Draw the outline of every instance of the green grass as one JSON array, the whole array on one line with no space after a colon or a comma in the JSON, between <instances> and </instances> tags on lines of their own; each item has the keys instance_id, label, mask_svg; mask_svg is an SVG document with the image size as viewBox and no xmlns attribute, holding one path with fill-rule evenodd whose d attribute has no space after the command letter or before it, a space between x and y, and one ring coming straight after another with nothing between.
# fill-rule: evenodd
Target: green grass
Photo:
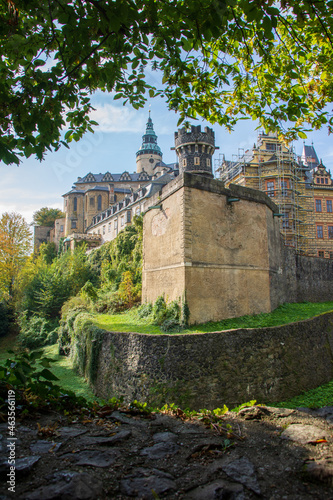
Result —
<instances>
[{"instance_id":1,"label":"green grass","mask_svg":"<svg viewBox=\"0 0 333 500\"><path fill-rule=\"evenodd\" d=\"M100 400L94 394L90 387L87 383L84 378L76 374L72 367L71 361L69 357L58 354L58 343L53 345L42 348L45 357L51 358L55 360L55 362L51 364L51 371L60 379L54 383L59 385L66 390L69 390L73 392L78 396L82 396L89 401Z\"/></svg>"},{"instance_id":2,"label":"green grass","mask_svg":"<svg viewBox=\"0 0 333 500\"><path fill-rule=\"evenodd\" d=\"M277 403L272 403L272 406L278 407L289 408L305 407L308 408L320 408L326 406L333 406L333 380L330 382L315 389L313 389L302 394L294 397L289 400Z\"/></svg>"},{"instance_id":3,"label":"green grass","mask_svg":"<svg viewBox=\"0 0 333 500\"><path fill-rule=\"evenodd\" d=\"M284 304L280 306L271 313L264 313L252 316L248 315L216 322L209 322L204 324L194 325L180 331L179 333L185 334L190 333L202 333L242 328L258 328L276 326L292 323L299 321L308 319L329 311L333 311L333 302L326 302L322 303L310 303ZM150 323L148 319L143 319L139 317L136 308L123 313L111 315L105 314L94 315L94 323L102 329L121 332L131 332L151 334L163 334L164 332L157 326Z\"/></svg>"},{"instance_id":4,"label":"green grass","mask_svg":"<svg viewBox=\"0 0 333 500\"><path fill-rule=\"evenodd\" d=\"M99 314L94 316L94 323L99 327L106 330L110 330L118 332L133 332L138 333L161 334L165 333L157 326L152 325L150 321L144 318L140 318L137 312L137 309L132 309L123 313L110 315L108 314Z\"/></svg>"}]
</instances>

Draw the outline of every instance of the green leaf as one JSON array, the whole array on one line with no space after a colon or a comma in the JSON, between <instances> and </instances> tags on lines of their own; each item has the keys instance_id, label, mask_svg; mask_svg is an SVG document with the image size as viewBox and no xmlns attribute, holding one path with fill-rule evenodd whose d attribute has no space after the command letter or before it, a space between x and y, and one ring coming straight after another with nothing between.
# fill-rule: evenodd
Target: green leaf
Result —
<instances>
[{"instance_id":1,"label":"green leaf","mask_svg":"<svg viewBox=\"0 0 333 500\"><path fill-rule=\"evenodd\" d=\"M50 381L55 381L59 380L51 371L45 368L40 372L38 372L39 377L41 376L47 380Z\"/></svg>"}]
</instances>

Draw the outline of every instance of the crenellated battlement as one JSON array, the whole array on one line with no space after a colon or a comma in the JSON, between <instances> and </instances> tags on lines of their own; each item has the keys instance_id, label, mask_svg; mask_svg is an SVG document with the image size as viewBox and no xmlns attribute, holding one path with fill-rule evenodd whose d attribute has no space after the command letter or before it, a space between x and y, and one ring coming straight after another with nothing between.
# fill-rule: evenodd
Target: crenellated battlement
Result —
<instances>
[{"instance_id":1,"label":"crenellated battlement","mask_svg":"<svg viewBox=\"0 0 333 500\"><path fill-rule=\"evenodd\" d=\"M214 131L210 128L206 126L202 132L201 130L201 126L192 126L190 131L184 127L175 132L175 146L176 148L182 145L187 144L203 143L211 145L215 147L215 136Z\"/></svg>"},{"instance_id":2,"label":"crenellated battlement","mask_svg":"<svg viewBox=\"0 0 333 500\"><path fill-rule=\"evenodd\" d=\"M212 156L215 150L215 135L213 130L206 126L203 132L200 125L195 127L192 125L190 130L184 127L175 132L175 148L179 162L179 167L181 172L189 172L207 176L213 177L212 170Z\"/></svg>"}]
</instances>

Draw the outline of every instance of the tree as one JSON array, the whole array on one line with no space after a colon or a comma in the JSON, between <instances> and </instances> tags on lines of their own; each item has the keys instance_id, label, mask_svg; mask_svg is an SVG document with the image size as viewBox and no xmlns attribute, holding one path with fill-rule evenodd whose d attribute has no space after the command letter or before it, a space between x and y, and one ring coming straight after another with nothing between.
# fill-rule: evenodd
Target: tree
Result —
<instances>
[{"instance_id":1,"label":"tree","mask_svg":"<svg viewBox=\"0 0 333 500\"><path fill-rule=\"evenodd\" d=\"M250 117L258 120L263 127L284 132L284 123L292 124L286 138L303 137L305 128L319 128L325 123L332 132L333 120L325 106L333 100L332 72L333 68L333 0L186 0L115 0L111 2L104 0L53 0L37 2L30 0L9 0L0 4L1 33L0 90L0 158L6 163L19 163L20 157L34 154L41 160L48 149L56 149L82 137L95 123L88 117L91 110L90 94L99 89L106 92L114 92L114 98L130 103L137 109L144 105L147 96L164 95L171 109L180 111L180 122L199 115L213 123L217 123L231 129L239 118ZM162 72L164 88L158 89L148 83L147 75L150 68ZM65 125L69 128L63 139L62 130Z\"/></svg>"},{"instance_id":2,"label":"tree","mask_svg":"<svg viewBox=\"0 0 333 500\"><path fill-rule=\"evenodd\" d=\"M65 217L65 214L60 210L56 208L52 208L44 207L34 212L33 217L33 224L38 226L42 226L53 227L56 219Z\"/></svg>"},{"instance_id":3,"label":"tree","mask_svg":"<svg viewBox=\"0 0 333 500\"><path fill-rule=\"evenodd\" d=\"M30 229L28 224L20 214L14 212L10 213L5 212L0 219L0 294L2 298L11 298L12 296L14 281L18 274L20 269L23 265L31 251L32 246Z\"/></svg>"}]
</instances>

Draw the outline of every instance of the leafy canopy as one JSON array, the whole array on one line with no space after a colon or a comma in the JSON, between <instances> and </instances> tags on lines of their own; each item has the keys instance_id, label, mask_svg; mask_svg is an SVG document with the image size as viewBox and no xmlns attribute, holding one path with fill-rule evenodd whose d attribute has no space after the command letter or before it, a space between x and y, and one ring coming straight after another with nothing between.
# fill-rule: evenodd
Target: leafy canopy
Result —
<instances>
[{"instance_id":1,"label":"leafy canopy","mask_svg":"<svg viewBox=\"0 0 333 500\"><path fill-rule=\"evenodd\" d=\"M180 121L201 116L230 130L239 118L248 117L259 120L261 126L282 132L285 122L291 123L291 129L284 135L288 138L305 137L304 129L319 128L325 123L332 132L333 118L328 115L326 105L332 102L333 94L332 75L333 71L333 1L315 0L168 0L86 0L58 1L9 0L0 4L0 43L2 56L0 60L0 158L6 163L19 163L20 157L34 154L41 160L47 149L56 149L82 137L87 130L92 131L90 94L99 89L106 92L114 92L113 97L131 103L135 109L143 106L148 96L164 95L170 108L180 113ZM148 83L147 74L150 69L159 70L163 77L163 88L158 89ZM61 132L66 124L68 130L62 140Z\"/></svg>"},{"instance_id":2,"label":"leafy canopy","mask_svg":"<svg viewBox=\"0 0 333 500\"><path fill-rule=\"evenodd\" d=\"M32 248L31 235L30 229L28 224L20 214L13 212L9 213L5 212L0 219L0 298L8 299L12 297L13 285L16 278L20 270L24 264Z\"/></svg>"},{"instance_id":3,"label":"leafy canopy","mask_svg":"<svg viewBox=\"0 0 333 500\"><path fill-rule=\"evenodd\" d=\"M65 217L65 215L60 209L54 208L42 207L42 208L38 210L33 213L33 224L40 226L54 227L54 224L56 219Z\"/></svg>"}]
</instances>

